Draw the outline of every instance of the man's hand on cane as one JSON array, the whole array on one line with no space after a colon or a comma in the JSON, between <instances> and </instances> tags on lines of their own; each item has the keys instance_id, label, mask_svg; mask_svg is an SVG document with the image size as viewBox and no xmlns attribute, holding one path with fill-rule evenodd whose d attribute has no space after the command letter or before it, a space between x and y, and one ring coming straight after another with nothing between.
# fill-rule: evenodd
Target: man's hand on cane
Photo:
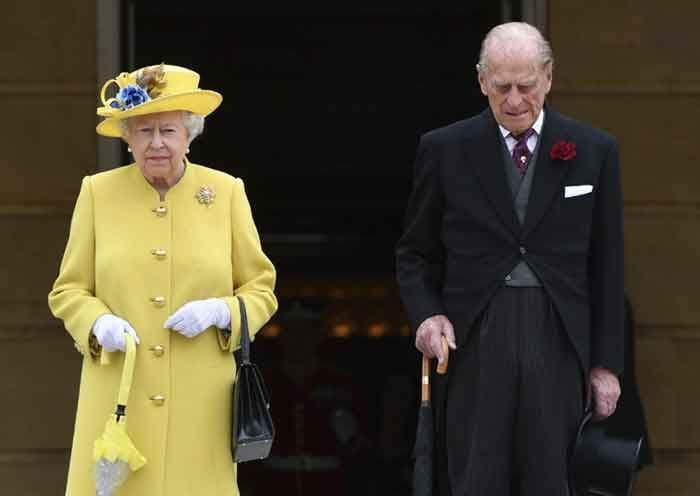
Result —
<instances>
[{"instance_id":1,"label":"man's hand on cane","mask_svg":"<svg viewBox=\"0 0 700 496\"><path fill-rule=\"evenodd\" d=\"M429 358L437 358L439 365L443 363L447 357L443 350L441 337L445 336L450 349L455 350L456 345L453 326L449 320L445 315L434 315L424 320L420 325L416 334L416 348Z\"/></svg>"}]
</instances>

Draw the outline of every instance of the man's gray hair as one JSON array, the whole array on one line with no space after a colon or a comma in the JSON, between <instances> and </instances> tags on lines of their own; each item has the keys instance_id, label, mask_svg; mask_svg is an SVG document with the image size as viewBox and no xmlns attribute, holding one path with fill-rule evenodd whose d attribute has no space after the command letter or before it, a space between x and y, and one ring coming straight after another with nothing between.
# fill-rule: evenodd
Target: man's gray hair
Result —
<instances>
[{"instance_id":1,"label":"man's gray hair","mask_svg":"<svg viewBox=\"0 0 700 496\"><path fill-rule=\"evenodd\" d=\"M201 115L195 114L189 111L183 111L183 124L186 130L188 138L188 144L191 144L193 140L203 132L205 117ZM129 130L129 122L131 118L127 118L119 121L122 138L127 137Z\"/></svg>"},{"instance_id":2,"label":"man's gray hair","mask_svg":"<svg viewBox=\"0 0 700 496\"><path fill-rule=\"evenodd\" d=\"M494 49L506 55L516 55L528 51L532 51L534 56L538 58L542 68L548 65L552 66L554 61L553 53L550 44L536 27L523 22L511 22L496 26L487 33L482 43L477 69L481 74L489 68L489 57Z\"/></svg>"}]
</instances>

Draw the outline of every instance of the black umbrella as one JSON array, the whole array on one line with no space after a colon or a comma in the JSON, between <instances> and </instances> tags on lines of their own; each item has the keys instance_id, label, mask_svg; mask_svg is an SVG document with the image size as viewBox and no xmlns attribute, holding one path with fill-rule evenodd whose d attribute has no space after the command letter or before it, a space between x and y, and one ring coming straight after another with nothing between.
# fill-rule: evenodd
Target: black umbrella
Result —
<instances>
[{"instance_id":1,"label":"black umbrella","mask_svg":"<svg viewBox=\"0 0 700 496\"><path fill-rule=\"evenodd\" d=\"M416 437L414 449L414 456L415 460L413 478L413 496L429 496L433 495L434 479L434 430L433 415L430 397L430 359L423 354L422 359L421 402L419 410ZM442 374L446 373L448 360L448 348L446 339L442 337L442 343L445 359L437 369L438 373Z\"/></svg>"}]
</instances>

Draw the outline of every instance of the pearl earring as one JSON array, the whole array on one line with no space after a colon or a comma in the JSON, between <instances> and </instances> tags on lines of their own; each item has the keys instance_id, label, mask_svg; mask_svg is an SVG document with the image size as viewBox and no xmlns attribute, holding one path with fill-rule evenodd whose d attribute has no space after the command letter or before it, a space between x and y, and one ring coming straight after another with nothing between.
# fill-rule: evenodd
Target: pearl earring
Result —
<instances>
[{"instance_id":1,"label":"pearl earring","mask_svg":"<svg viewBox=\"0 0 700 496\"><path fill-rule=\"evenodd\" d=\"M128 152L132 152L132 149L129 147L127 148Z\"/></svg>"},{"instance_id":2,"label":"pearl earring","mask_svg":"<svg viewBox=\"0 0 700 496\"><path fill-rule=\"evenodd\" d=\"M186 150L186 154L189 154L190 152L189 146Z\"/></svg>"}]
</instances>

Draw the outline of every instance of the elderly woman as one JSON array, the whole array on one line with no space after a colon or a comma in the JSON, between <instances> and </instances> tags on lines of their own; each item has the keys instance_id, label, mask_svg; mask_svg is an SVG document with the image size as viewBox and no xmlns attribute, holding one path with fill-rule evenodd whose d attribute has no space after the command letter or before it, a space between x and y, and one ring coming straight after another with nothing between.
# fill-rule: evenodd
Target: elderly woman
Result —
<instances>
[{"instance_id":1,"label":"elderly woman","mask_svg":"<svg viewBox=\"0 0 700 496\"><path fill-rule=\"evenodd\" d=\"M237 495L236 470L230 452L231 388L234 376L233 350L238 347L240 319L237 297L246 304L251 334L260 329L276 310L275 269L263 252L241 179L189 162L188 146L203 129L204 117L216 109L223 99L219 93L198 88L199 74L185 68L163 65L123 74L105 84L98 114L107 118L96 127L100 135L125 139L135 163L84 178L73 214L68 242L55 284L49 295L50 310L62 321L84 357L66 494L73 496L94 496L92 448L114 408L121 373L126 332L137 341L136 367L129 403L129 435L149 463L130 476L120 490L119 495L180 496ZM115 97L107 99L105 94L115 83L119 88ZM100 360L105 353L111 360Z\"/></svg>"}]
</instances>

